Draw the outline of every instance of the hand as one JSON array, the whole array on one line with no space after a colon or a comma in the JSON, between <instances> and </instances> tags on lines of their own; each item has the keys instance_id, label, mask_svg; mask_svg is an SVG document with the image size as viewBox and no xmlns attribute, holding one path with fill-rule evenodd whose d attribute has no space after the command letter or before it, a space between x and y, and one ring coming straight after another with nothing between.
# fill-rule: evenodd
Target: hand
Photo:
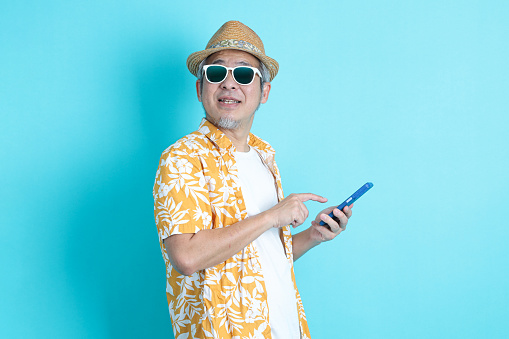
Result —
<instances>
[{"instance_id":1,"label":"hand","mask_svg":"<svg viewBox=\"0 0 509 339\"><path fill-rule=\"evenodd\" d=\"M327 208L320 212L312 223L311 230L311 235L312 239L318 242L323 242L328 241L333 239L343 231L345 230L349 219L352 215L352 211L353 203L352 205L343 207L345 208L341 211L334 206ZM320 221L323 221L329 225L330 229L326 226L319 225ZM331 218L329 214L332 210L335 219Z\"/></svg>"},{"instance_id":2,"label":"hand","mask_svg":"<svg viewBox=\"0 0 509 339\"><path fill-rule=\"evenodd\" d=\"M291 224L294 228L304 223L309 214L308 210L304 204L305 201L311 200L323 203L327 201L327 199L323 197L310 193L297 193L295 194L291 194L267 211L267 212L272 214L274 222L273 227L277 228Z\"/></svg>"}]
</instances>

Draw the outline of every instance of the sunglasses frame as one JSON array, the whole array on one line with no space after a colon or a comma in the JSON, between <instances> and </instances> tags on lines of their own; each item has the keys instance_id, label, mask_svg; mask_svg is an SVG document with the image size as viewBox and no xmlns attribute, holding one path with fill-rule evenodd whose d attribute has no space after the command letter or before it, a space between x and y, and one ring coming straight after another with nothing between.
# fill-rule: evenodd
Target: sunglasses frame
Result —
<instances>
[{"instance_id":1,"label":"sunglasses frame","mask_svg":"<svg viewBox=\"0 0 509 339\"><path fill-rule=\"evenodd\" d=\"M261 73L257 68L249 66L244 66L228 67L223 65L217 64L210 64L208 65L204 65L203 68L203 72L207 81L212 84L216 84L224 82L227 77L230 70L232 71L232 77L237 84L241 85L250 85L254 80L257 73L260 78L262 77ZM249 83L245 84L238 82L234 75L234 70L238 68L248 68L254 71L253 77ZM217 66L222 67L226 69L226 73L224 78L220 81L216 82L211 81L208 77L206 72L209 67L211 67L212 66Z\"/></svg>"}]
</instances>

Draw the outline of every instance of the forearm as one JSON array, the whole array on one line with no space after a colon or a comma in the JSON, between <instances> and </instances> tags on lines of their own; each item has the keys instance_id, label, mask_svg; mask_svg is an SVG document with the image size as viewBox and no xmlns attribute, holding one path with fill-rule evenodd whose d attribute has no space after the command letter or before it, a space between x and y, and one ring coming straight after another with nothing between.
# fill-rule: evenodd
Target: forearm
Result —
<instances>
[{"instance_id":1,"label":"forearm","mask_svg":"<svg viewBox=\"0 0 509 339\"><path fill-rule=\"evenodd\" d=\"M262 213L255 216L245 219L227 227L212 229L202 230L194 234L182 234L170 236L164 242L170 261L176 270L185 275L190 275L197 271L214 266L225 261L243 249L250 243L260 236L264 232L273 226L273 221L269 213Z\"/></svg>"},{"instance_id":2,"label":"forearm","mask_svg":"<svg viewBox=\"0 0 509 339\"><path fill-rule=\"evenodd\" d=\"M320 241L315 240L311 237L311 233L312 229L310 226L309 228L297 234L293 235L292 240L293 256L294 262L307 252L307 251L321 243Z\"/></svg>"}]
</instances>

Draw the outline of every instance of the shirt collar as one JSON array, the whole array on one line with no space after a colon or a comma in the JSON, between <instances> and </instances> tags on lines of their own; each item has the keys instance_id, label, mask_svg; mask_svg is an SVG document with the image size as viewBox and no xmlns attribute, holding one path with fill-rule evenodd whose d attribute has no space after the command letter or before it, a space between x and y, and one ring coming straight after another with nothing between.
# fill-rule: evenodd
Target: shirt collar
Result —
<instances>
[{"instance_id":1,"label":"shirt collar","mask_svg":"<svg viewBox=\"0 0 509 339\"><path fill-rule=\"evenodd\" d=\"M202 133L210 140L220 148L223 149L227 149L233 146L231 140L214 125L204 118L202 118L198 131Z\"/></svg>"},{"instance_id":2,"label":"shirt collar","mask_svg":"<svg viewBox=\"0 0 509 339\"><path fill-rule=\"evenodd\" d=\"M204 134L204 135L221 149L227 150L230 148L234 147L230 139L220 130L206 119L202 118L198 131ZM263 150L267 148L273 151L271 147L264 141L253 134L249 133L247 142L251 146L259 150Z\"/></svg>"}]
</instances>

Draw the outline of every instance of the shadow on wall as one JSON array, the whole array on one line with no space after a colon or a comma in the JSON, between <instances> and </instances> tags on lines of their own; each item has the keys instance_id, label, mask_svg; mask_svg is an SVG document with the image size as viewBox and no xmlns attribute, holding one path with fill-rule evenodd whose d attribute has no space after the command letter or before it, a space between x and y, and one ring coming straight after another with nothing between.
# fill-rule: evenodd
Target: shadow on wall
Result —
<instances>
[{"instance_id":1,"label":"shadow on wall","mask_svg":"<svg viewBox=\"0 0 509 339\"><path fill-rule=\"evenodd\" d=\"M75 174L77 185L73 216L69 222L67 238L66 269L69 284L73 289L83 328L91 321L99 322L108 338L173 338L166 300L164 264L160 252L153 214L152 188L159 158L165 148L190 131L189 126L197 128L199 121L194 114L190 117L182 113L194 110L185 99L195 91L182 85L191 79L184 62L187 55L181 50L169 46L182 46L179 41L155 44L143 50L143 54L133 61L133 69L126 69L126 78L132 79L137 97L129 98L121 97L132 101L133 110L131 116L123 116L124 112L117 112L124 119L128 119L140 129L139 144L118 150L118 157L99 162L90 159L88 168L77 168ZM126 134L120 144L133 145L132 136Z\"/></svg>"}]
</instances>

